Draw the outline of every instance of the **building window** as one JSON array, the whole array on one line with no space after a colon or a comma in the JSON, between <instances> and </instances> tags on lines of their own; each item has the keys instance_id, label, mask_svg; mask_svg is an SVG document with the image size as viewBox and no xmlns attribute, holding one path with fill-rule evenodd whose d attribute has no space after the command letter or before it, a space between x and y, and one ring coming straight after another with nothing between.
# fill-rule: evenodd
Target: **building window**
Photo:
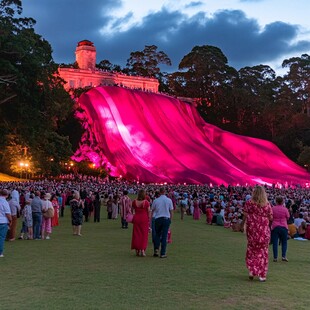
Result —
<instances>
[{"instance_id":1,"label":"building window","mask_svg":"<svg viewBox=\"0 0 310 310\"><path fill-rule=\"evenodd\" d=\"M70 88L74 88L75 84L74 80L70 80L69 83Z\"/></svg>"}]
</instances>

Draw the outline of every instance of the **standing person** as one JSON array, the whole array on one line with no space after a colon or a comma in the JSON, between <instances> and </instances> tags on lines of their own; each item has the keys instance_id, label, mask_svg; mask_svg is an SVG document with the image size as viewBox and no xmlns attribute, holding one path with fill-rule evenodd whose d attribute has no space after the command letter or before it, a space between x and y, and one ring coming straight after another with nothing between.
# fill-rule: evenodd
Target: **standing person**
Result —
<instances>
[{"instance_id":1,"label":"standing person","mask_svg":"<svg viewBox=\"0 0 310 310\"><path fill-rule=\"evenodd\" d=\"M150 216L150 205L146 197L146 193L144 189L139 190L137 198L133 201L132 206L134 212L133 229L132 237L131 248L136 250L136 256L146 256L145 252L147 247L148 241L149 224Z\"/></svg>"},{"instance_id":2,"label":"standing person","mask_svg":"<svg viewBox=\"0 0 310 310\"><path fill-rule=\"evenodd\" d=\"M59 205L58 212L58 219L61 215L61 211L63 203L63 198L59 192L56 192L56 196L58 201L58 207Z\"/></svg>"},{"instance_id":3,"label":"standing person","mask_svg":"<svg viewBox=\"0 0 310 310\"><path fill-rule=\"evenodd\" d=\"M276 206L272 207L273 215L273 220L271 228L271 238L273 246L273 261L277 263L278 255L278 241L280 238L282 253L282 261L288 262L286 255L287 247L288 229L288 225L287 223L290 217L289 211L285 206L283 197L277 195L276 200Z\"/></svg>"},{"instance_id":4,"label":"standing person","mask_svg":"<svg viewBox=\"0 0 310 310\"><path fill-rule=\"evenodd\" d=\"M167 240L168 232L171 221L173 214L173 205L171 199L165 195L165 188L161 187L159 192L160 196L153 201L152 208L152 215L155 219L155 229L154 252L154 257L159 257L159 248L161 244L160 258L166 258L167 256L166 252Z\"/></svg>"},{"instance_id":5,"label":"standing person","mask_svg":"<svg viewBox=\"0 0 310 310\"><path fill-rule=\"evenodd\" d=\"M118 215L118 196L116 195L114 195L112 203L112 219L115 219L113 220L117 219Z\"/></svg>"},{"instance_id":6,"label":"standing person","mask_svg":"<svg viewBox=\"0 0 310 310\"><path fill-rule=\"evenodd\" d=\"M254 276L258 276L261 282L265 283L268 269L268 248L270 240L270 231L269 224L272 219L272 210L267 198L267 196L264 187L260 186L254 187L251 199L246 202L244 207L243 220L241 224L241 230L244 231L244 223L246 223L247 246L246 257L246 263L249 273L249 279L253 280Z\"/></svg>"},{"instance_id":7,"label":"standing person","mask_svg":"<svg viewBox=\"0 0 310 310\"><path fill-rule=\"evenodd\" d=\"M187 194L183 194L183 199L180 200L180 208L181 220L185 219L184 218L184 214L187 210L188 206L188 201Z\"/></svg>"},{"instance_id":8,"label":"standing person","mask_svg":"<svg viewBox=\"0 0 310 310\"><path fill-rule=\"evenodd\" d=\"M22 232L20 238L20 239L24 239L24 233L27 233L27 238L28 240L32 240L33 238L33 221L32 216L31 201L32 199L28 198L30 199L26 199L25 204L25 205L22 211L23 223L23 228L25 228L25 231Z\"/></svg>"},{"instance_id":9,"label":"standing person","mask_svg":"<svg viewBox=\"0 0 310 310\"><path fill-rule=\"evenodd\" d=\"M94 204L94 222L100 222L100 212L101 206L100 197L98 192L97 191L94 195L93 206Z\"/></svg>"},{"instance_id":10,"label":"standing person","mask_svg":"<svg viewBox=\"0 0 310 310\"><path fill-rule=\"evenodd\" d=\"M195 197L193 201L193 205L194 209L193 214L193 219L196 220L200 220L201 212L201 208L200 210L198 198Z\"/></svg>"},{"instance_id":11,"label":"standing person","mask_svg":"<svg viewBox=\"0 0 310 310\"><path fill-rule=\"evenodd\" d=\"M213 225L212 224L213 213L212 210L211 205L209 202L206 207L206 220L207 224Z\"/></svg>"},{"instance_id":12,"label":"standing person","mask_svg":"<svg viewBox=\"0 0 310 310\"><path fill-rule=\"evenodd\" d=\"M81 199L81 201L84 201L84 206L83 213L85 221L86 222L88 222L90 214L91 207L93 203L91 198L90 196L86 196L85 199Z\"/></svg>"},{"instance_id":13,"label":"standing person","mask_svg":"<svg viewBox=\"0 0 310 310\"><path fill-rule=\"evenodd\" d=\"M8 191L5 189L0 189L0 257L4 257L4 245L7 232L12 220L11 215L11 211L8 203L6 200L8 196Z\"/></svg>"},{"instance_id":14,"label":"standing person","mask_svg":"<svg viewBox=\"0 0 310 310\"><path fill-rule=\"evenodd\" d=\"M126 220L126 218L127 214L131 212L131 208L132 204L131 200L128 195L128 191L124 189L123 194L123 195L120 200L120 208L121 224L123 229L127 229L128 228L128 224Z\"/></svg>"},{"instance_id":15,"label":"standing person","mask_svg":"<svg viewBox=\"0 0 310 310\"><path fill-rule=\"evenodd\" d=\"M50 235L52 232L52 219L54 215L54 208L51 201L50 202L51 196L51 194L50 193L46 193L44 196L44 200L42 202L42 211L43 215L42 220L41 235L41 239L45 239L48 240L50 239ZM53 216L47 218L45 214L47 214L49 213ZM49 209L53 209L51 210L49 212ZM45 238L45 234L46 232L46 236Z\"/></svg>"},{"instance_id":16,"label":"standing person","mask_svg":"<svg viewBox=\"0 0 310 310\"><path fill-rule=\"evenodd\" d=\"M8 236L8 240L10 241L14 241L16 238L17 217L17 213L18 215L20 213L19 196L16 195L16 193L13 197L11 193L11 197L9 201L9 205L11 210L11 217L12 219L10 228ZM14 191L17 193L18 193L16 190Z\"/></svg>"},{"instance_id":17,"label":"standing person","mask_svg":"<svg viewBox=\"0 0 310 310\"><path fill-rule=\"evenodd\" d=\"M112 219L112 208L113 202L111 194L108 198L107 203L106 201L107 209L107 217L108 219Z\"/></svg>"},{"instance_id":18,"label":"standing person","mask_svg":"<svg viewBox=\"0 0 310 310\"><path fill-rule=\"evenodd\" d=\"M70 200L71 213L71 217L73 229L73 235L82 236L81 233L81 229L83 221L83 208L84 208L82 200L80 199L80 195L78 191L74 191L73 194L73 199Z\"/></svg>"},{"instance_id":19,"label":"standing person","mask_svg":"<svg viewBox=\"0 0 310 310\"><path fill-rule=\"evenodd\" d=\"M52 205L54 209L54 215L51 220L51 223L52 227L59 226L59 211L60 207L58 197L57 198L56 194L52 194L51 201Z\"/></svg>"},{"instance_id":20,"label":"standing person","mask_svg":"<svg viewBox=\"0 0 310 310\"><path fill-rule=\"evenodd\" d=\"M35 197L32 199L31 204L32 213L33 221L33 238L38 240L39 239L41 238L40 233L41 233L42 213L42 207L43 207L41 198L40 197L40 191L36 191L35 193Z\"/></svg>"}]
</instances>

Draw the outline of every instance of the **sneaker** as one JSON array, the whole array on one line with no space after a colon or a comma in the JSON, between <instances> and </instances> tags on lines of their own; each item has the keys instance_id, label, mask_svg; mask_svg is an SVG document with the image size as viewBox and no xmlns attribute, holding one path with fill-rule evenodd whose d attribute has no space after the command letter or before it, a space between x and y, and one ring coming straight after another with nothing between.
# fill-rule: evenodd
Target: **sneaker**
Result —
<instances>
[{"instance_id":1,"label":"sneaker","mask_svg":"<svg viewBox=\"0 0 310 310\"><path fill-rule=\"evenodd\" d=\"M288 259L286 257L282 257L282 261L287 262L288 262Z\"/></svg>"},{"instance_id":2,"label":"sneaker","mask_svg":"<svg viewBox=\"0 0 310 310\"><path fill-rule=\"evenodd\" d=\"M159 250L155 250L153 256L154 257L158 257L159 256L158 251Z\"/></svg>"},{"instance_id":3,"label":"sneaker","mask_svg":"<svg viewBox=\"0 0 310 310\"><path fill-rule=\"evenodd\" d=\"M275 258L274 257L273 262L277 262L277 258Z\"/></svg>"},{"instance_id":4,"label":"sneaker","mask_svg":"<svg viewBox=\"0 0 310 310\"><path fill-rule=\"evenodd\" d=\"M3 255L2 253L0 256L1 258L5 256Z\"/></svg>"},{"instance_id":5,"label":"sneaker","mask_svg":"<svg viewBox=\"0 0 310 310\"><path fill-rule=\"evenodd\" d=\"M48 236L47 235L46 240L49 240L51 238Z\"/></svg>"},{"instance_id":6,"label":"sneaker","mask_svg":"<svg viewBox=\"0 0 310 310\"><path fill-rule=\"evenodd\" d=\"M160 258L167 258L167 255L160 255Z\"/></svg>"},{"instance_id":7,"label":"sneaker","mask_svg":"<svg viewBox=\"0 0 310 310\"><path fill-rule=\"evenodd\" d=\"M259 277L259 281L262 282L266 282L266 278L262 277Z\"/></svg>"}]
</instances>

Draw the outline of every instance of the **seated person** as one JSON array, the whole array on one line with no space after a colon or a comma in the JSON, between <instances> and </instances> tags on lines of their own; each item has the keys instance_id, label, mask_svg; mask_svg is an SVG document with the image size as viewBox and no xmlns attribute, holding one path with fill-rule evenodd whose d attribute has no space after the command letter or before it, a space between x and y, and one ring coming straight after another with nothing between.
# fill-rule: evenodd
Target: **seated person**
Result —
<instances>
[{"instance_id":1,"label":"seated person","mask_svg":"<svg viewBox=\"0 0 310 310\"><path fill-rule=\"evenodd\" d=\"M295 218L294 223L297 228L298 229L302 222L306 222L303 217L303 214L301 213L299 213L299 217L297 218Z\"/></svg>"},{"instance_id":2,"label":"seated person","mask_svg":"<svg viewBox=\"0 0 310 310\"><path fill-rule=\"evenodd\" d=\"M298 228L298 236L302 238L306 238L305 237L307 226L306 222L302 222L300 226Z\"/></svg>"}]
</instances>

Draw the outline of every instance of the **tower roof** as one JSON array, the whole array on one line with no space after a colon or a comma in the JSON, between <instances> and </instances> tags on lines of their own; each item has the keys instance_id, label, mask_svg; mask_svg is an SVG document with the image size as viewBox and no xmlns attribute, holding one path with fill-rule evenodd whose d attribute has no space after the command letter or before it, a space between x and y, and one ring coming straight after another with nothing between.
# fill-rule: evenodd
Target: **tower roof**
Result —
<instances>
[{"instance_id":1,"label":"tower roof","mask_svg":"<svg viewBox=\"0 0 310 310\"><path fill-rule=\"evenodd\" d=\"M88 40L81 40L83 41L79 41L77 46L79 47L80 46L94 46L94 43Z\"/></svg>"}]
</instances>

